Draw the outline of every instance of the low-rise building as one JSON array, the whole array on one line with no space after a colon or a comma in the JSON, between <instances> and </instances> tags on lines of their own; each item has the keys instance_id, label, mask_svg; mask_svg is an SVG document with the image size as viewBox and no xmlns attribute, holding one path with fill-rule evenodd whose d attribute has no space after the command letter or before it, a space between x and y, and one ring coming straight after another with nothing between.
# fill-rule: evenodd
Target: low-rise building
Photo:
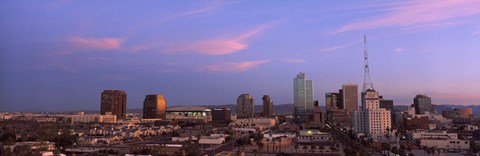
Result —
<instances>
[{"instance_id":1,"label":"low-rise building","mask_svg":"<svg viewBox=\"0 0 480 156\"><path fill-rule=\"evenodd\" d=\"M331 134L326 132L321 132L318 130L301 130L299 133L299 135L297 137L298 142L301 143L319 142L322 142L329 141L332 139L333 139Z\"/></svg>"},{"instance_id":2,"label":"low-rise building","mask_svg":"<svg viewBox=\"0 0 480 156\"><path fill-rule=\"evenodd\" d=\"M214 144L216 145L221 144L225 142L225 137L219 136L201 136L199 142L199 144Z\"/></svg>"},{"instance_id":3,"label":"low-rise building","mask_svg":"<svg viewBox=\"0 0 480 156\"><path fill-rule=\"evenodd\" d=\"M188 137L172 137L171 141L172 140L174 142L179 142L192 141L197 140L197 137L195 136L192 136Z\"/></svg>"},{"instance_id":4,"label":"low-rise building","mask_svg":"<svg viewBox=\"0 0 480 156\"><path fill-rule=\"evenodd\" d=\"M233 126L249 126L258 128L261 130L262 130L275 126L276 123L274 118L242 118L244 119L240 119L234 120L236 121L230 124Z\"/></svg>"},{"instance_id":5,"label":"low-rise building","mask_svg":"<svg viewBox=\"0 0 480 156\"><path fill-rule=\"evenodd\" d=\"M470 143L468 140L450 139L441 140L437 139L421 139L420 141L420 145L422 146L431 147L435 147L440 149L453 150L466 150L470 149Z\"/></svg>"},{"instance_id":6,"label":"low-rise building","mask_svg":"<svg viewBox=\"0 0 480 156\"><path fill-rule=\"evenodd\" d=\"M229 123L231 120L231 110L227 108L215 108L217 109L213 109L211 113L212 115L212 120L213 122L224 123Z\"/></svg>"},{"instance_id":7,"label":"low-rise building","mask_svg":"<svg viewBox=\"0 0 480 156\"><path fill-rule=\"evenodd\" d=\"M182 153L184 154L182 147L184 145L178 144L136 144L132 146L130 150L131 153L140 152L145 150L149 150L156 151L156 153L160 153L162 155L182 155Z\"/></svg>"},{"instance_id":8,"label":"low-rise building","mask_svg":"<svg viewBox=\"0 0 480 156\"><path fill-rule=\"evenodd\" d=\"M468 124L468 125L465 126L464 130L467 131L474 131L479 130L479 127L477 126Z\"/></svg>"},{"instance_id":9,"label":"low-rise building","mask_svg":"<svg viewBox=\"0 0 480 156\"><path fill-rule=\"evenodd\" d=\"M90 123L94 122L103 123L115 123L117 120L117 116L115 115L108 114L104 115L94 114L80 114L76 115L67 116L69 117L72 124L75 123Z\"/></svg>"},{"instance_id":10,"label":"low-rise building","mask_svg":"<svg viewBox=\"0 0 480 156\"><path fill-rule=\"evenodd\" d=\"M166 119L169 120L187 121L196 122L194 121L204 122L208 122L212 121L212 119L211 110L206 107L202 107L190 106L189 107L183 106L179 106L175 107L170 107L166 109Z\"/></svg>"},{"instance_id":11,"label":"low-rise building","mask_svg":"<svg viewBox=\"0 0 480 156\"><path fill-rule=\"evenodd\" d=\"M328 120L330 124L332 124L336 126L341 126L339 127L350 129L350 128L352 125L352 114L346 110L344 109L339 109L335 110L331 110L327 112L327 120Z\"/></svg>"},{"instance_id":12,"label":"low-rise building","mask_svg":"<svg viewBox=\"0 0 480 156\"><path fill-rule=\"evenodd\" d=\"M412 133L412 138L415 139L458 139L458 134L456 133L448 133L445 131L441 131L443 132L416 132Z\"/></svg>"},{"instance_id":13,"label":"low-rise building","mask_svg":"<svg viewBox=\"0 0 480 156\"><path fill-rule=\"evenodd\" d=\"M55 143L53 142L47 142L49 141L43 142L34 142L28 141L30 142L19 142L15 143L15 147L20 146L28 147L31 150L47 151L51 151L55 150Z\"/></svg>"}]
</instances>

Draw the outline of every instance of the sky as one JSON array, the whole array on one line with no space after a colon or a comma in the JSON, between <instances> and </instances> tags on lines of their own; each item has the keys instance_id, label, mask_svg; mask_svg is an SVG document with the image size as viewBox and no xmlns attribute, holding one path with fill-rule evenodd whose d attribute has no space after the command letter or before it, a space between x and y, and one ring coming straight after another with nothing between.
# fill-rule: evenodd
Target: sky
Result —
<instances>
[{"instance_id":1,"label":"sky","mask_svg":"<svg viewBox=\"0 0 480 156\"><path fill-rule=\"evenodd\" d=\"M410 105L416 93L431 96L433 104L480 105L480 0L367 1L256 1L252 0L212 1L164 1L160 0L130 1L98 1L88 0L34 1L17 0L0 2L0 111L54 111L99 110L101 92L106 89L118 89L127 91L127 108L142 108L145 94L165 94L168 106L234 104L239 94L248 93L254 96L256 105L260 105L262 95L270 95L275 105L293 103L293 78L300 72L305 72L308 79L314 80L314 96L323 106L325 93L338 91L344 83L356 83L362 88L364 74L363 63L364 47L363 38L366 33L371 78L375 89L387 99L392 99L396 105Z\"/></svg>"}]
</instances>

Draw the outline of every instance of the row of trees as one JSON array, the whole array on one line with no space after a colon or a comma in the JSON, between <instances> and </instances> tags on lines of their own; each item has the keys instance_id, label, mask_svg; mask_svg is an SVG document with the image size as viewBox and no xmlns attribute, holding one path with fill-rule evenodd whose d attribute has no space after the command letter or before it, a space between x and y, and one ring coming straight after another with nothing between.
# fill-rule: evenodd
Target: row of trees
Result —
<instances>
[{"instance_id":1,"label":"row of trees","mask_svg":"<svg viewBox=\"0 0 480 156\"><path fill-rule=\"evenodd\" d=\"M309 148L310 146L310 148L309 152L313 153L317 152L316 150L318 146L318 150L322 155L324 151L324 150L328 150L331 153L335 152L333 151L338 151L338 147L330 146L328 149L323 146L309 145L311 146L305 145L303 145L302 148L304 151L304 153L307 153L307 151ZM293 147L295 148L295 152L298 153L298 149L300 149L300 145L298 143Z\"/></svg>"}]
</instances>

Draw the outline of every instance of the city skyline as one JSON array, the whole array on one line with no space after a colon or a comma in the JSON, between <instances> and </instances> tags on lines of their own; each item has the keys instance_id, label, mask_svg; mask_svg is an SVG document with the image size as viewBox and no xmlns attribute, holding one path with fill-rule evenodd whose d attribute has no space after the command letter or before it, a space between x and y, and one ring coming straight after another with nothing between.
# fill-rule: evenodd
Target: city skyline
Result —
<instances>
[{"instance_id":1,"label":"city skyline","mask_svg":"<svg viewBox=\"0 0 480 156\"><path fill-rule=\"evenodd\" d=\"M394 101L395 105L411 105L416 94L427 94L435 104L480 105L480 75L477 71L480 46L480 21L480 1L463 0L459 1L378 1L374 3L358 2L297 2L211 1L197 1L184 4L166 1L152 1L148 3L123 3L97 2L93 5L84 1L19 1L1 2L0 49L0 111L66 111L99 109L100 101L99 94L104 90L125 90L128 94L127 109L142 108L145 95L161 93L168 99L168 106L235 104L239 94L248 93L258 98L262 95L268 95L275 100L275 105L293 103L291 78L300 72L305 72L310 80L316 81L314 98L324 107L324 93L336 92L345 83L363 84L363 33L368 36L370 75L377 90Z\"/></svg>"}]
</instances>

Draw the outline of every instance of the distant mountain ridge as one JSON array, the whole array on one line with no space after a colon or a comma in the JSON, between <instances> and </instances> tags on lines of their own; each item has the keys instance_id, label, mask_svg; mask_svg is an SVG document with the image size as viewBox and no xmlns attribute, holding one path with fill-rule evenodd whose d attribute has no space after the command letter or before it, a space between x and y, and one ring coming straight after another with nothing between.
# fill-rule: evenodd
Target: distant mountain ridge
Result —
<instances>
[{"instance_id":1,"label":"distant mountain ridge","mask_svg":"<svg viewBox=\"0 0 480 156\"><path fill-rule=\"evenodd\" d=\"M433 105L434 109L441 113L441 111L445 110L449 110L455 108L472 108L474 114L480 114L480 105L471 105L467 106L453 105L442 104L438 105ZM293 111L293 104L281 104L279 105L273 105L274 114L285 115L291 115ZM212 108L228 108L231 110L232 114L236 114L236 112L237 108L235 104L224 104L222 105L204 105L202 106L214 109ZM394 111L403 111L407 110L409 106L407 105L397 105L395 106L394 107ZM254 109L255 113L259 113L263 111L263 106L261 105L255 105ZM137 109L128 109L127 112L132 113L142 113L143 109L139 108ZM325 106L320 106L321 110L325 111ZM176 106L172 106L170 107L174 107Z\"/></svg>"},{"instance_id":2,"label":"distant mountain ridge","mask_svg":"<svg viewBox=\"0 0 480 156\"><path fill-rule=\"evenodd\" d=\"M443 104L434 104L434 109L435 109L439 112L443 111L444 110L450 110L454 108L472 108L475 115L480 115L480 105L471 105L465 106L461 105ZM287 115L291 115L293 111L293 104L280 104L278 105L273 105L274 114ZM202 106L210 108L228 108L231 110L232 114L236 114L236 105L234 104L224 104L220 105L202 105ZM84 112L87 114L99 114L99 110L80 110L76 111L58 111L53 113L62 113L75 114L79 112ZM395 106L394 107L394 111L403 111L407 110L409 106L407 105L397 105ZM133 108L131 109L127 109L127 113L137 113L142 114L143 112L143 108ZM263 109L263 105L255 105L254 109L256 113L260 113ZM325 106L320 106L321 110L325 111ZM175 106L168 106L171 107L177 107Z\"/></svg>"}]
</instances>

